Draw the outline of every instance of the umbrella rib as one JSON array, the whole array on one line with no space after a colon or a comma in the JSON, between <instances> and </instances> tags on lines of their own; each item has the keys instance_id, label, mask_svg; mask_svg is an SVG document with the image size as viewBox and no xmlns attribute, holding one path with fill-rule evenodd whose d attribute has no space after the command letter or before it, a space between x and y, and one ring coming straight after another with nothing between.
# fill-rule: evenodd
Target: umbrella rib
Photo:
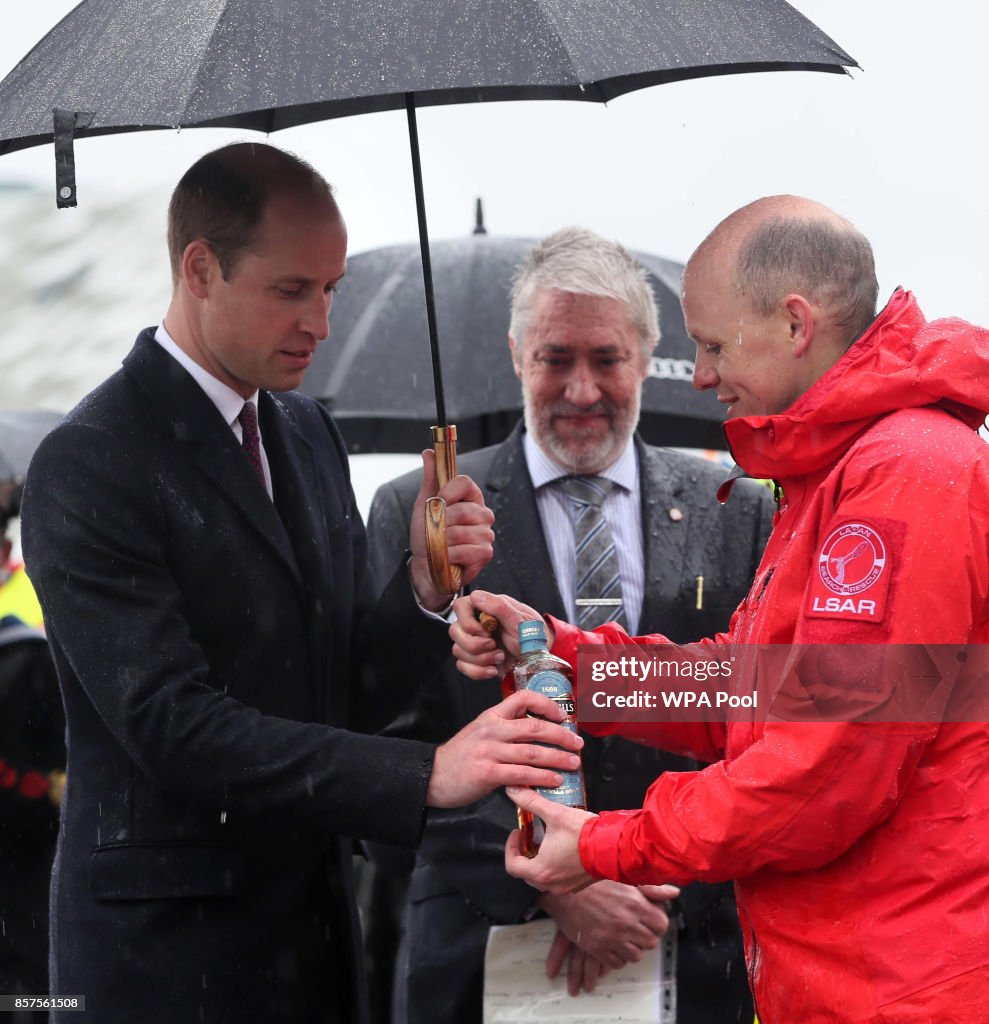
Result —
<instances>
[{"instance_id":1,"label":"umbrella rib","mask_svg":"<svg viewBox=\"0 0 989 1024\"><path fill-rule=\"evenodd\" d=\"M185 98L179 125L174 127L193 127L195 122L189 124L189 108L193 98L197 94L204 65L204 61L200 60L196 72L188 89ZM208 49L216 33L217 29L229 11L231 0L222 0L222 4L217 12L213 25L210 31L203 36L205 40L203 50Z\"/></svg>"},{"instance_id":2,"label":"umbrella rib","mask_svg":"<svg viewBox=\"0 0 989 1024\"><path fill-rule=\"evenodd\" d=\"M534 0L533 6L540 14L545 22L550 26L554 36L574 73L574 77L581 91L593 95L601 96L601 102L605 101L604 93L600 86L593 81L585 82L570 47L565 40L559 28L559 22L553 13L543 8L541 0Z\"/></svg>"},{"instance_id":3,"label":"umbrella rib","mask_svg":"<svg viewBox=\"0 0 989 1024\"><path fill-rule=\"evenodd\" d=\"M335 400L339 388L343 385L357 356L367 343L376 319L378 308L386 308L389 300L401 283L407 265L419 257L418 250L395 267L379 290L374 302L367 303L340 351L332 374L326 386L326 394Z\"/></svg>"}]
</instances>

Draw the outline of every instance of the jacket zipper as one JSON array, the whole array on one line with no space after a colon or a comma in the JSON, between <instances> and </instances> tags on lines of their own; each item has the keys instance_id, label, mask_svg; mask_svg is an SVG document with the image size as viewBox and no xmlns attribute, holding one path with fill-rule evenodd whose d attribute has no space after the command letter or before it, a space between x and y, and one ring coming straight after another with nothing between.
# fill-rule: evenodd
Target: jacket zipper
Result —
<instances>
[{"instance_id":1,"label":"jacket zipper","mask_svg":"<svg viewBox=\"0 0 989 1024\"><path fill-rule=\"evenodd\" d=\"M763 580L755 600L755 605L758 606L775 572L775 565L769 568L764 575Z\"/></svg>"},{"instance_id":2,"label":"jacket zipper","mask_svg":"<svg viewBox=\"0 0 989 1024\"><path fill-rule=\"evenodd\" d=\"M756 992L756 977L761 961L761 949L748 911L742 906L751 939L752 954L751 963L746 965L750 991L752 998L755 1019L761 1024L769 1024L768 1020L760 1013Z\"/></svg>"}]
</instances>

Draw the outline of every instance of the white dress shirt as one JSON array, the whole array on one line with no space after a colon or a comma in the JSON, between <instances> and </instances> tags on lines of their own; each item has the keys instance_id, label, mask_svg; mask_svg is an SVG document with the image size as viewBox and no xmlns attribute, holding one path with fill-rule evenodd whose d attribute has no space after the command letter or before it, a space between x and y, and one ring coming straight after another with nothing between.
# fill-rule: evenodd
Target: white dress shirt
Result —
<instances>
[{"instance_id":1,"label":"white dress shirt","mask_svg":"<svg viewBox=\"0 0 989 1024\"><path fill-rule=\"evenodd\" d=\"M618 460L597 475L613 481L616 485L606 497L602 506L602 513L612 532L618 562L626 622L629 633L635 636L641 612L644 588L644 551L638 463L634 442L630 437ZM576 559L573 524L574 506L572 500L559 488L552 486L552 481L573 473L559 465L537 445L528 432L523 435L523 448L552 565L569 620L576 621L575 591Z\"/></svg>"}]
</instances>

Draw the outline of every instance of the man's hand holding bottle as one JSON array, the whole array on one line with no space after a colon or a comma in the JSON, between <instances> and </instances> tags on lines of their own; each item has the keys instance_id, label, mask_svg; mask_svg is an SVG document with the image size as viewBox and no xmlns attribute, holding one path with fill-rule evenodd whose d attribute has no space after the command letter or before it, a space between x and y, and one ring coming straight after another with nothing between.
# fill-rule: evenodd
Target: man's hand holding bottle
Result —
<instances>
[{"instance_id":1,"label":"man's hand holding bottle","mask_svg":"<svg viewBox=\"0 0 989 1024\"><path fill-rule=\"evenodd\" d=\"M559 723L567 716L556 702L543 695L528 691L519 691L483 713L436 750L427 795L427 805L435 807L459 807L473 802L501 786L540 786L553 788L564 782L561 772L578 770L580 763L578 752L583 745L583 739Z\"/></svg>"},{"instance_id":2,"label":"man's hand holding bottle","mask_svg":"<svg viewBox=\"0 0 989 1024\"><path fill-rule=\"evenodd\" d=\"M502 675L519 655L518 626L520 622L542 618L538 612L514 598L481 590L476 590L454 602L452 609L456 617L449 630L458 670L471 679L493 679ZM496 633L489 632L478 620L478 614L483 610L499 622ZM544 620L548 647L552 648L554 637L552 627Z\"/></svg>"}]
</instances>

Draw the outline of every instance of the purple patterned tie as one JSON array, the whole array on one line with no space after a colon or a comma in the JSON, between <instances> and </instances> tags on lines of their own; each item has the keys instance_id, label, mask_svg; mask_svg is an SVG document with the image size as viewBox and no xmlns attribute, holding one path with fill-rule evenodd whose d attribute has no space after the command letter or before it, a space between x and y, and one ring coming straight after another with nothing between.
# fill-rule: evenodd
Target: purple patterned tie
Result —
<instances>
[{"instance_id":1,"label":"purple patterned tie","mask_svg":"<svg viewBox=\"0 0 989 1024\"><path fill-rule=\"evenodd\" d=\"M260 438L256 407L248 400L244 405L238 418L242 428L242 446L262 482L266 485L260 450Z\"/></svg>"}]
</instances>

